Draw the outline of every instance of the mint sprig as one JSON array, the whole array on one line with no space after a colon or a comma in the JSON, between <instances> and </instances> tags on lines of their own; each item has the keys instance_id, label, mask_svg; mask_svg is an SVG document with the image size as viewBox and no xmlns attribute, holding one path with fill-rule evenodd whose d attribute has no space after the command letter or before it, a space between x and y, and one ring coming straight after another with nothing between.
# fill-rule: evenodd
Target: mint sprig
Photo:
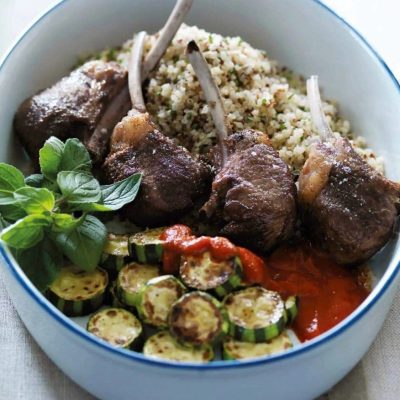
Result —
<instances>
[{"instance_id":1,"label":"mint sprig","mask_svg":"<svg viewBox=\"0 0 400 400\"><path fill-rule=\"evenodd\" d=\"M83 144L77 139L68 139L65 143L54 137L50 137L39 152L39 163L42 174L35 174L25 178L21 171L10 165L0 162L0 238L10 246L18 262L37 287L41 290L45 290L57 276L65 258L85 271L92 271L98 264L105 244L107 233L106 228L100 220L89 213L116 211L134 200L139 190L142 174L136 174L112 185L101 185L91 172L92 165L89 154Z\"/></svg>"}]
</instances>

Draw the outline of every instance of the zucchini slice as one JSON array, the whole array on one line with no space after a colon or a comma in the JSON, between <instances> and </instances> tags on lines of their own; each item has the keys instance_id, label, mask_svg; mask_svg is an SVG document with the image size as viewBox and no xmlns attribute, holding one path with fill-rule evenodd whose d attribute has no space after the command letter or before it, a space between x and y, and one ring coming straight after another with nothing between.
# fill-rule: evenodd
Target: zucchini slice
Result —
<instances>
[{"instance_id":1,"label":"zucchini slice","mask_svg":"<svg viewBox=\"0 0 400 400\"><path fill-rule=\"evenodd\" d=\"M201 346L214 343L223 338L228 331L229 325L226 312L220 302L205 292L195 291L182 296L172 307L169 317L170 332L178 341L186 345Z\"/></svg>"},{"instance_id":2,"label":"zucchini slice","mask_svg":"<svg viewBox=\"0 0 400 400\"><path fill-rule=\"evenodd\" d=\"M109 234L106 243L101 259L100 266L109 271L119 271L124 265L128 263L130 259L129 255L128 246L128 235L123 235Z\"/></svg>"},{"instance_id":3,"label":"zucchini slice","mask_svg":"<svg viewBox=\"0 0 400 400\"><path fill-rule=\"evenodd\" d=\"M297 316L298 312L298 297L296 296L290 296L286 299L285 303L286 317L286 324L288 325L292 323Z\"/></svg>"},{"instance_id":4,"label":"zucchini slice","mask_svg":"<svg viewBox=\"0 0 400 400\"><path fill-rule=\"evenodd\" d=\"M279 335L285 327L286 321L286 313L283 300L277 292L270 291L258 286L247 288L230 294L225 298L224 302L228 315L230 324L229 331L230 336L237 340L247 342L258 343L267 341Z\"/></svg>"},{"instance_id":5,"label":"zucchini slice","mask_svg":"<svg viewBox=\"0 0 400 400\"><path fill-rule=\"evenodd\" d=\"M184 256L181 258L180 275L183 281L188 287L199 290L211 290L219 297L223 297L241 285L243 276L242 269L242 264L239 257L235 257L229 260L223 261L214 261L209 252L205 252L199 256Z\"/></svg>"},{"instance_id":6,"label":"zucchini slice","mask_svg":"<svg viewBox=\"0 0 400 400\"><path fill-rule=\"evenodd\" d=\"M47 292L48 299L61 311L68 316L81 316L89 314L98 309L103 303L108 283L108 275L105 270L98 268L91 272L86 272L81 270L74 266L69 266L61 269L59 275L49 288Z\"/></svg>"},{"instance_id":7,"label":"zucchini slice","mask_svg":"<svg viewBox=\"0 0 400 400\"><path fill-rule=\"evenodd\" d=\"M163 241L159 239L161 234L164 232L165 228L157 228L144 231L136 234L129 237L129 242L128 246L130 255L133 260L145 264L156 264L162 262L163 250Z\"/></svg>"},{"instance_id":8,"label":"zucchini slice","mask_svg":"<svg viewBox=\"0 0 400 400\"><path fill-rule=\"evenodd\" d=\"M184 346L176 341L174 337L167 331L161 331L150 337L145 343L143 349L143 353L147 356L166 360L182 362L202 363L206 363L212 360L214 356L213 350L211 346L206 346L198 348Z\"/></svg>"},{"instance_id":9,"label":"zucchini slice","mask_svg":"<svg viewBox=\"0 0 400 400\"><path fill-rule=\"evenodd\" d=\"M141 322L130 312L121 308L106 308L93 315L89 320L87 326L88 331L111 344L117 347L135 349L139 344L143 330Z\"/></svg>"},{"instance_id":10,"label":"zucchini slice","mask_svg":"<svg viewBox=\"0 0 400 400\"><path fill-rule=\"evenodd\" d=\"M252 343L236 341L230 337L224 340L223 347L223 360L237 360L250 359L274 354L282 352L294 346L287 333L283 332L282 334L264 343Z\"/></svg>"},{"instance_id":11,"label":"zucchini slice","mask_svg":"<svg viewBox=\"0 0 400 400\"><path fill-rule=\"evenodd\" d=\"M163 328L168 326L168 316L172 306L186 291L185 286L176 278L172 275L159 276L148 281L143 287L138 298L137 307L138 313L143 322L158 328Z\"/></svg>"},{"instance_id":12,"label":"zucchini slice","mask_svg":"<svg viewBox=\"0 0 400 400\"><path fill-rule=\"evenodd\" d=\"M116 283L116 293L121 302L127 306L136 306L140 291L145 284L151 279L159 276L159 267L152 265L144 265L133 262L123 267L119 272Z\"/></svg>"}]
</instances>

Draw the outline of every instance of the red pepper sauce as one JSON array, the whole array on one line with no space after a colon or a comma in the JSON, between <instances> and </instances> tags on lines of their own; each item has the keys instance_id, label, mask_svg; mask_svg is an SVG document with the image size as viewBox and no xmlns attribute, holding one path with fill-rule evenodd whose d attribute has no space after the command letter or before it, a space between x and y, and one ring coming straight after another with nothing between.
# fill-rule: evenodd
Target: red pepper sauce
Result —
<instances>
[{"instance_id":1,"label":"red pepper sauce","mask_svg":"<svg viewBox=\"0 0 400 400\"><path fill-rule=\"evenodd\" d=\"M359 284L355 273L347 267L338 265L328 257L314 250L306 241L293 245L282 247L264 260L245 248L237 247L225 238L204 236L196 238L188 227L184 225L174 225L164 231L160 238L165 241L163 259L163 268L165 273L175 273L179 271L180 255L197 255L209 250L212 257L221 261L239 255L243 265L244 279L251 284L262 284L265 288L279 292L285 298L290 295L297 295L299 299L299 313L292 327L301 341L309 340L332 328L356 309L368 295L367 289Z\"/></svg>"},{"instance_id":2,"label":"red pepper sauce","mask_svg":"<svg viewBox=\"0 0 400 400\"><path fill-rule=\"evenodd\" d=\"M233 257L238 254L238 250L228 239L221 237L209 237L207 236L195 237L187 226L183 225L175 225L168 228L161 234L160 239L165 241L163 257L163 268L165 273L176 273L179 269L179 265L180 255L199 255L207 251L208 251L215 260L222 261Z\"/></svg>"},{"instance_id":3,"label":"red pepper sauce","mask_svg":"<svg viewBox=\"0 0 400 400\"><path fill-rule=\"evenodd\" d=\"M338 265L327 256L315 251L306 241L299 244L282 247L265 260L266 264L262 285L269 289L277 291L283 296L294 295L299 296L299 313L292 327L301 341L309 340L328 330L340 322L356 309L365 299L369 293L367 289L358 283L357 275L355 271L345 266Z\"/></svg>"}]
</instances>

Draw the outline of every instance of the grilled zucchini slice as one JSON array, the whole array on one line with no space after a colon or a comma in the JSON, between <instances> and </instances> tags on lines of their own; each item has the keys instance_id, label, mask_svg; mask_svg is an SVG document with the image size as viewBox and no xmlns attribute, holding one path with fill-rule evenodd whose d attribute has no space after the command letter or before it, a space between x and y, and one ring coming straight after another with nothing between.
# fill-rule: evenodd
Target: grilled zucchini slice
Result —
<instances>
[{"instance_id":1,"label":"grilled zucchini slice","mask_svg":"<svg viewBox=\"0 0 400 400\"><path fill-rule=\"evenodd\" d=\"M150 337L145 343L143 349L143 353L147 356L166 360L182 362L201 363L206 363L212 360L214 356L213 350L211 346L206 346L198 348L184 346L176 341L174 337L167 331L161 331Z\"/></svg>"},{"instance_id":2,"label":"grilled zucchini slice","mask_svg":"<svg viewBox=\"0 0 400 400\"><path fill-rule=\"evenodd\" d=\"M144 231L136 234L129 237L129 253L131 257L134 261L145 264L156 264L162 262L163 250L163 241L159 239L165 228L157 228Z\"/></svg>"},{"instance_id":3,"label":"grilled zucchini slice","mask_svg":"<svg viewBox=\"0 0 400 400\"><path fill-rule=\"evenodd\" d=\"M130 259L129 255L128 246L128 235L123 235L109 234L106 243L102 256L100 266L108 271L119 271L124 265L128 263Z\"/></svg>"},{"instance_id":4,"label":"grilled zucchini slice","mask_svg":"<svg viewBox=\"0 0 400 400\"><path fill-rule=\"evenodd\" d=\"M116 293L121 302L127 306L136 307L141 288L151 279L159 276L159 267L152 265L144 265L133 262L123 267L118 274L116 286Z\"/></svg>"},{"instance_id":5,"label":"grilled zucchini slice","mask_svg":"<svg viewBox=\"0 0 400 400\"><path fill-rule=\"evenodd\" d=\"M250 359L274 354L282 352L294 346L287 333L283 332L282 334L264 343L253 343L236 341L230 337L224 340L223 347L223 360L239 360Z\"/></svg>"},{"instance_id":6,"label":"grilled zucchini slice","mask_svg":"<svg viewBox=\"0 0 400 400\"><path fill-rule=\"evenodd\" d=\"M68 316L81 316L89 314L98 309L103 303L108 282L108 275L105 270L98 268L91 272L86 272L81 270L74 266L69 266L61 269L57 278L48 289L47 294L48 299L61 311Z\"/></svg>"},{"instance_id":7,"label":"grilled zucchini slice","mask_svg":"<svg viewBox=\"0 0 400 400\"><path fill-rule=\"evenodd\" d=\"M223 297L241 285L243 276L242 269L242 264L239 257L235 257L225 261L216 261L212 259L210 252L206 252L197 256L184 256L181 258L180 273L182 280L188 287L199 290L207 291L211 290L219 297Z\"/></svg>"},{"instance_id":8,"label":"grilled zucchini slice","mask_svg":"<svg viewBox=\"0 0 400 400\"><path fill-rule=\"evenodd\" d=\"M91 333L117 347L124 348L135 349L140 343L143 330L141 322L130 312L121 308L108 308L100 311L93 315L89 320L87 326L87 330Z\"/></svg>"},{"instance_id":9,"label":"grilled zucchini slice","mask_svg":"<svg viewBox=\"0 0 400 400\"><path fill-rule=\"evenodd\" d=\"M169 317L169 325L171 334L180 342L187 345L202 346L209 344L213 344L223 338L228 331L229 325L226 312L220 302L205 292L195 291L182 296L172 307Z\"/></svg>"},{"instance_id":10,"label":"grilled zucchini slice","mask_svg":"<svg viewBox=\"0 0 400 400\"><path fill-rule=\"evenodd\" d=\"M258 286L247 288L230 294L225 298L224 302L228 315L230 324L229 333L233 338L240 341L256 343L265 342L279 335L285 327L286 321L286 312L283 300L277 292L270 291Z\"/></svg>"},{"instance_id":11,"label":"grilled zucchini slice","mask_svg":"<svg viewBox=\"0 0 400 400\"><path fill-rule=\"evenodd\" d=\"M176 278L172 275L164 275L150 280L144 285L138 298L137 307L138 313L143 322L158 328L163 328L168 326L168 316L173 303L181 297L186 291L185 286Z\"/></svg>"},{"instance_id":12,"label":"grilled zucchini slice","mask_svg":"<svg viewBox=\"0 0 400 400\"><path fill-rule=\"evenodd\" d=\"M285 303L286 317L286 324L289 325L294 321L297 316L298 312L298 297L296 296L290 296L286 299Z\"/></svg>"}]
</instances>

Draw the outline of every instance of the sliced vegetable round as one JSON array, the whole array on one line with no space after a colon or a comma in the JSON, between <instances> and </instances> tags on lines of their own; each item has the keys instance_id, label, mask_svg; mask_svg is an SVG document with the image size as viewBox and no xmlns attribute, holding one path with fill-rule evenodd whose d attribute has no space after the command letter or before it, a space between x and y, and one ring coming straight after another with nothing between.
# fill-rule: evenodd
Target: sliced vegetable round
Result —
<instances>
[{"instance_id":1,"label":"sliced vegetable round","mask_svg":"<svg viewBox=\"0 0 400 400\"><path fill-rule=\"evenodd\" d=\"M74 266L69 266L61 269L57 278L48 289L47 294L48 299L61 311L68 316L80 316L89 314L97 309L102 305L108 283L108 273L102 269L98 268L91 272L86 272L81 270Z\"/></svg>"},{"instance_id":2,"label":"sliced vegetable round","mask_svg":"<svg viewBox=\"0 0 400 400\"><path fill-rule=\"evenodd\" d=\"M295 319L298 313L298 297L296 296L291 296L286 299L285 303L286 317L286 321L287 325L291 324Z\"/></svg>"},{"instance_id":3,"label":"sliced vegetable round","mask_svg":"<svg viewBox=\"0 0 400 400\"><path fill-rule=\"evenodd\" d=\"M197 363L206 363L212 360L214 356L213 350L211 346L195 347L190 347L184 346L175 340L175 338L167 331L161 331L150 337L145 343L143 349L143 353L147 356L153 357L166 360Z\"/></svg>"},{"instance_id":4,"label":"sliced vegetable round","mask_svg":"<svg viewBox=\"0 0 400 400\"><path fill-rule=\"evenodd\" d=\"M161 234L164 232L165 228L157 228L138 233L129 237L129 253L132 259L140 263L149 264L156 264L162 262L163 250L163 241L159 239Z\"/></svg>"},{"instance_id":5,"label":"sliced vegetable round","mask_svg":"<svg viewBox=\"0 0 400 400\"><path fill-rule=\"evenodd\" d=\"M108 308L100 311L93 315L89 320L87 326L88 331L111 344L117 347L134 349L139 344L143 329L140 321L130 312L121 308Z\"/></svg>"},{"instance_id":6,"label":"sliced vegetable round","mask_svg":"<svg viewBox=\"0 0 400 400\"><path fill-rule=\"evenodd\" d=\"M212 290L218 297L223 297L241 285L243 276L242 271L242 265L239 257L235 257L224 261L216 261L212 259L209 252L204 252L203 254L194 256L184 256L181 258L180 275L184 283L190 287L199 290Z\"/></svg>"},{"instance_id":7,"label":"sliced vegetable round","mask_svg":"<svg viewBox=\"0 0 400 400\"><path fill-rule=\"evenodd\" d=\"M234 339L246 342L258 343L267 341L279 335L284 330L286 319L286 313L283 301L279 294L275 292L267 290L261 287L250 287L228 295L225 299L224 302L228 315L230 324L229 333Z\"/></svg>"},{"instance_id":8,"label":"sliced vegetable round","mask_svg":"<svg viewBox=\"0 0 400 400\"><path fill-rule=\"evenodd\" d=\"M100 264L104 269L111 271L119 271L124 265L128 263L130 259L129 255L128 246L128 235L123 235L109 234L106 243L102 256Z\"/></svg>"},{"instance_id":9,"label":"sliced vegetable round","mask_svg":"<svg viewBox=\"0 0 400 400\"><path fill-rule=\"evenodd\" d=\"M223 345L223 360L239 360L255 358L274 354L282 352L294 346L287 333L283 332L282 334L264 343L253 343L236 341L230 337L225 339Z\"/></svg>"},{"instance_id":10,"label":"sliced vegetable round","mask_svg":"<svg viewBox=\"0 0 400 400\"><path fill-rule=\"evenodd\" d=\"M153 326L161 328L168 326L168 316L172 306L186 291L185 287L178 279L171 275L164 275L150 280L142 287L137 304L137 308L140 318L146 323Z\"/></svg>"},{"instance_id":11,"label":"sliced vegetable round","mask_svg":"<svg viewBox=\"0 0 400 400\"><path fill-rule=\"evenodd\" d=\"M208 294L200 291L195 291L182 296L172 307L169 317L169 325L171 334L179 341L187 345L200 346L214 343L223 338L228 331L229 325L226 313L220 302Z\"/></svg>"},{"instance_id":12,"label":"sliced vegetable round","mask_svg":"<svg viewBox=\"0 0 400 400\"><path fill-rule=\"evenodd\" d=\"M117 280L116 291L119 299L127 306L136 306L137 304L139 293L142 288L149 280L158 276L159 274L159 266L140 264L133 262L123 267L118 274Z\"/></svg>"}]
</instances>

